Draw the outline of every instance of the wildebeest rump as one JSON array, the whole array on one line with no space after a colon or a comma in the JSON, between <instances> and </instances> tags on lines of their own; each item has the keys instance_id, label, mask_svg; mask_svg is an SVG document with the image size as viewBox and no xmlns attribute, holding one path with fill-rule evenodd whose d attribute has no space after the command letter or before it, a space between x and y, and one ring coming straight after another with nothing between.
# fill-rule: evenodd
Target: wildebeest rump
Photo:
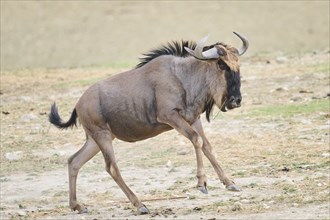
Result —
<instances>
[{"instance_id":1,"label":"wildebeest rump","mask_svg":"<svg viewBox=\"0 0 330 220\"><path fill-rule=\"evenodd\" d=\"M248 42L246 38L233 32L242 40L243 45L239 50L223 43L218 43L204 47L207 37L202 39L199 43L185 41L179 42L173 42L147 53L135 69L130 70L100 81L91 86L81 97L75 107L70 118L67 122L63 122L58 113L56 105L52 105L49 117L50 122L59 128L63 129L75 125L77 117L85 131L87 139L83 147L68 160L70 197L70 206L72 210L77 210L81 213L86 211L85 207L77 203L76 192L76 183L78 171L88 160L101 151L105 159L106 171L110 174L132 203L137 209L140 214L148 213L148 210L126 184L122 178L116 163L112 142L116 138L129 142L133 142L149 138L171 129L175 129L191 141L195 150L197 161L197 188L207 194L207 180L205 174L202 157L203 152L214 168L221 182L230 190L240 190L224 173L212 152L212 148L204 133L200 119L200 115L205 112L208 121L214 104L223 111L239 107L242 99L240 91L240 81L239 58L248 48Z\"/></svg>"}]
</instances>

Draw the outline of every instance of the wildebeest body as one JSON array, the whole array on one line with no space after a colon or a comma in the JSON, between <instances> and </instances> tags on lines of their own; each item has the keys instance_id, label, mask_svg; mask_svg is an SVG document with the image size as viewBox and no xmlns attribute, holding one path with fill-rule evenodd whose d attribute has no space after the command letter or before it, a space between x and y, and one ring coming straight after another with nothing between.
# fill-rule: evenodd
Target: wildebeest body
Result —
<instances>
[{"instance_id":1,"label":"wildebeest body","mask_svg":"<svg viewBox=\"0 0 330 220\"><path fill-rule=\"evenodd\" d=\"M191 124L195 121L203 111L207 100L211 98L209 89L206 85L207 77L210 70L196 71L196 68L200 68L197 60L191 57L191 62L184 61L179 57L170 56L157 58L141 68L121 73L107 79L98 82L85 92L81 98L82 102L87 99L96 104L81 108L78 107L84 103L77 102L77 110L78 118L85 113L79 113L80 109L85 112L90 111L89 117L103 117L108 124L115 137L124 141L133 142L149 138L174 128L166 124L158 122L157 117L159 107L163 108L164 106L169 109L176 109L185 120ZM89 97L99 97L99 99L93 100ZM159 67L156 69L152 68L155 64Z\"/></svg>"},{"instance_id":2,"label":"wildebeest body","mask_svg":"<svg viewBox=\"0 0 330 220\"><path fill-rule=\"evenodd\" d=\"M243 41L243 46L239 49L220 43L204 47L205 38L197 44L184 41L180 44L175 42L159 49L154 50L148 54L136 68L100 81L91 86L82 96L76 105L69 120L65 123L61 120L55 104L52 105L49 117L50 122L59 128L63 129L75 125L77 117L86 132L86 142L80 150L68 159L69 168L70 206L72 210L77 210L81 213L87 210L77 202L76 193L76 182L79 169L90 159L100 151L104 157L107 171L113 178L140 214L147 214L148 210L126 184L121 175L117 166L113 148L112 140L116 138L129 142L133 142L150 138L170 129L174 129L190 140L194 147L197 161L197 186L200 191L207 194L207 182L202 157L202 152L208 158L215 170L221 182L230 190L240 190L225 174L212 151L212 148L204 133L200 118L201 113L206 112L207 121L214 104L223 111L239 107L241 102L239 61L238 56L242 55L248 48L248 41L243 37L235 33Z\"/></svg>"}]
</instances>

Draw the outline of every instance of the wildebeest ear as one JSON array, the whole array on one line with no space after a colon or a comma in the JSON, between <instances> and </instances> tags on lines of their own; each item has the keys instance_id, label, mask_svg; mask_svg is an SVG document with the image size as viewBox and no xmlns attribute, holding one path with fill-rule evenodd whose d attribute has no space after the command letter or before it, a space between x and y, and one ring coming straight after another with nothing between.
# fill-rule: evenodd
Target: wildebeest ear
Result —
<instances>
[{"instance_id":1,"label":"wildebeest ear","mask_svg":"<svg viewBox=\"0 0 330 220\"><path fill-rule=\"evenodd\" d=\"M222 47L216 45L215 48L216 48L219 55L220 56L226 56L227 54L226 50Z\"/></svg>"}]
</instances>

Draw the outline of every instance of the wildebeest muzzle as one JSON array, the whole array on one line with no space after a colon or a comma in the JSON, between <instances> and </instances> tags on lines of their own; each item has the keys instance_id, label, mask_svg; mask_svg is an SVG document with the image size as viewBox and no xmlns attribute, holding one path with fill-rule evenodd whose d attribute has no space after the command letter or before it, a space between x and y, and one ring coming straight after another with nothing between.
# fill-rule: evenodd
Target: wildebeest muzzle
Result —
<instances>
[{"instance_id":1,"label":"wildebeest muzzle","mask_svg":"<svg viewBox=\"0 0 330 220\"><path fill-rule=\"evenodd\" d=\"M221 110L221 111L226 112L228 110L229 110L240 107L241 106L241 102L242 98L240 95L236 97L235 96L231 96L227 99L226 99L222 105Z\"/></svg>"},{"instance_id":2,"label":"wildebeest muzzle","mask_svg":"<svg viewBox=\"0 0 330 220\"><path fill-rule=\"evenodd\" d=\"M226 104L227 108L230 109L237 108L241 106L241 100L242 100L241 96L236 96L238 97L231 96Z\"/></svg>"}]
</instances>

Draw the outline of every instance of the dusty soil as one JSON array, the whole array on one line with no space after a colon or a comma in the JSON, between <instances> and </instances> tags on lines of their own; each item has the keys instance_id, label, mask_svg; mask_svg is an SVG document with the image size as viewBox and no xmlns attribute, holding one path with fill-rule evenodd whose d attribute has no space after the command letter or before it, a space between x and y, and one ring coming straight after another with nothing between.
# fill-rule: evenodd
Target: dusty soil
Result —
<instances>
[{"instance_id":1,"label":"dusty soil","mask_svg":"<svg viewBox=\"0 0 330 220\"><path fill-rule=\"evenodd\" d=\"M102 155L98 154L81 169L78 179L78 200L88 207L89 213L80 215L69 210L68 195L67 158L81 147L84 141L84 135L81 128L65 131L61 131L50 125L47 120L50 104L56 100L63 118L68 118L76 102L86 88L94 82L124 70L111 68L42 69L5 71L1 72L1 219L150 219L174 218L185 219L330 219L329 190L330 151L329 146L329 51L321 51L300 56L294 54L283 57L263 57L257 56L242 60L242 81L243 107L226 113L218 113L218 109L214 109L212 122L208 123L203 119L205 131L224 170L242 188L242 192L228 192L220 183L208 161L204 158L208 177L209 195L204 195L196 189L196 164L193 148L190 142L173 130L148 140L135 143L126 143L116 140L114 144L119 166L123 176L128 184L150 210L151 214L142 217L136 215L135 209L105 170Z\"/></svg>"}]
</instances>

